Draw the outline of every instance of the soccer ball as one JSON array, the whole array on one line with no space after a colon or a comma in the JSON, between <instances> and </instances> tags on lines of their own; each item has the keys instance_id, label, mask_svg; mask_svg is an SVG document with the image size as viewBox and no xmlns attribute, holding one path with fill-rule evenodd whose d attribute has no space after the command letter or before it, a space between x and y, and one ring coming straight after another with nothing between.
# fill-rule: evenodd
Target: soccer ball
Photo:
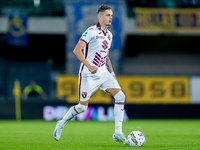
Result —
<instances>
[{"instance_id":1,"label":"soccer ball","mask_svg":"<svg viewBox=\"0 0 200 150\"><path fill-rule=\"evenodd\" d=\"M143 133L139 131L132 131L128 136L129 145L132 146L143 146L145 142L145 137Z\"/></svg>"}]
</instances>

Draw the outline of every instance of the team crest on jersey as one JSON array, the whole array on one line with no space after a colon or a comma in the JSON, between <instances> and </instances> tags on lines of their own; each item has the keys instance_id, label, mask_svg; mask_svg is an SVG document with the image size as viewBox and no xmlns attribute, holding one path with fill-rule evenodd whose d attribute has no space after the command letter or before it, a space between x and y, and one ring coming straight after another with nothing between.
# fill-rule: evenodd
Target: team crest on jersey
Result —
<instances>
[{"instance_id":1,"label":"team crest on jersey","mask_svg":"<svg viewBox=\"0 0 200 150\"><path fill-rule=\"evenodd\" d=\"M85 98L87 97L87 92L82 92L82 97Z\"/></svg>"},{"instance_id":2,"label":"team crest on jersey","mask_svg":"<svg viewBox=\"0 0 200 150\"><path fill-rule=\"evenodd\" d=\"M108 39L111 40L111 37L109 33L108 35Z\"/></svg>"}]
</instances>

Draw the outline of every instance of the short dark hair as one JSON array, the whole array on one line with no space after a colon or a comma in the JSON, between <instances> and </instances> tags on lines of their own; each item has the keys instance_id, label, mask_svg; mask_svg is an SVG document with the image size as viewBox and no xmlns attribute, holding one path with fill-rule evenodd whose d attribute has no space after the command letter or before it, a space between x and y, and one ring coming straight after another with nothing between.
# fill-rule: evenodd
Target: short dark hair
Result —
<instances>
[{"instance_id":1,"label":"short dark hair","mask_svg":"<svg viewBox=\"0 0 200 150\"><path fill-rule=\"evenodd\" d=\"M104 12L106 10L110 10L112 8L106 5L101 5L98 10L97 12L99 15L100 12Z\"/></svg>"}]
</instances>

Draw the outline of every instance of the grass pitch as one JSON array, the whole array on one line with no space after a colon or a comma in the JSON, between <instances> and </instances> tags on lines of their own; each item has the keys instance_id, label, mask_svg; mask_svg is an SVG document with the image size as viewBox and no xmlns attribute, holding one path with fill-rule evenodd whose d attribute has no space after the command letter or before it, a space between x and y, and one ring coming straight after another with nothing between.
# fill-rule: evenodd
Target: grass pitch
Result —
<instances>
[{"instance_id":1,"label":"grass pitch","mask_svg":"<svg viewBox=\"0 0 200 150\"><path fill-rule=\"evenodd\" d=\"M55 141L53 137L53 131L55 127L56 123L55 121L50 122L42 121L23 121L19 122L13 121L0 121L0 150L66 150L107 150L130 150L134 149L147 150L200 150L200 120L132 120L123 123L123 131L126 135L133 130L138 130L143 132L146 138L146 141L143 147L132 147L121 144L123 143L116 142L112 140L112 135L114 131L114 122L103 122L85 121L81 122L77 121L72 121L67 123L62 133L61 139L59 141Z\"/></svg>"}]
</instances>

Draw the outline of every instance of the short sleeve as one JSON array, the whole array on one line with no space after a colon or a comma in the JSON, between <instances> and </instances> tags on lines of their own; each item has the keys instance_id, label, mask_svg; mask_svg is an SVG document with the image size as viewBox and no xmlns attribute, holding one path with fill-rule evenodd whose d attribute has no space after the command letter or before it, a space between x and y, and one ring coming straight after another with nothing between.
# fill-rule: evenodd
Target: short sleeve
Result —
<instances>
[{"instance_id":1,"label":"short sleeve","mask_svg":"<svg viewBox=\"0 0 200 150\"><path fill-rule=\"evenodd\" d=\"M89 28L84 32L83 33L80 39L80 40L85 41L83 42L87 43L91 40L94 35L94 33L93 35L94 29L93 28Z\"/></svg>"}]
</instances>

